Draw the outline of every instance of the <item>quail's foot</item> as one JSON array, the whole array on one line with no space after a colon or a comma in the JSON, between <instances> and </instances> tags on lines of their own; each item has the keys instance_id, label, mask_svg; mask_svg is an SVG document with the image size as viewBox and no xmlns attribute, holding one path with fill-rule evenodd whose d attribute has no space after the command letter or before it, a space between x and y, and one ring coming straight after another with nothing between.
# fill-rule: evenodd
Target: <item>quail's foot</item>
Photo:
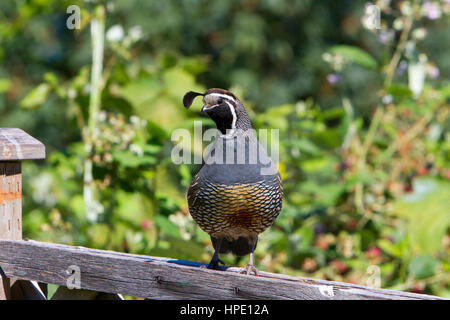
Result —
<instances>
[{"instance_id":1,"label":"quail's foot","mask_svg":"<svg viewBox=\"0 0 450 320\"><path fill-rule=\"evenodd\" d=\"M225 265L223 264L225 264L222 260L218 259L214 260L211 260L211 261L206 267L206 268L216 270L221 270L219 264ZM205 266L201 266L204 267L205 267Z\"/></svg>"},{"instance_id":2,"label":"quail's foot","mask_svg":"<svg viewBox=\"0 0 450 320\"><path fill-rule=\"evenodd\" d=\"M254 276L259 276L259 272L256 267L252 264L247 264L247 266L239 273L244 274L250 275L252 272Z\"/></svg>"}]
</instances>

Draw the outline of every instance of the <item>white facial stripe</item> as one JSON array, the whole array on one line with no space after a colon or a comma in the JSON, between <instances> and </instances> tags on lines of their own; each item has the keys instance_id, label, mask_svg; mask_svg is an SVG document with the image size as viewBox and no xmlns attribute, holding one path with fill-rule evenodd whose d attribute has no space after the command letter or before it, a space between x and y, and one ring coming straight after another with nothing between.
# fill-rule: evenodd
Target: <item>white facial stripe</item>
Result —
<instances>
[{"instance_id":1,"label":"white facial stripe","mask_svg":"<svg viewBox=\"0 0 450 320\"><path fill-rule=\"evenodd\" d=\"M215 105L207 107L206 107L202 110L209 110L214 108L220 105L218 104Z\"/></svg>"},{"instance_id":2,"label":"white facial stripe","mask_svg":"<svg viewBox=\"0 0 450 320\"><path fill-rule=\"evenodd\" d=\"M225 101L226 103L229 107L233 117L231 128L234 129L236 128L237 114L236 116L235 108L227 101Z\"/></svg>"},{"instance_id":3,"label":"white facial stripe","mask_svg":"<svg viewBox=\"0 0 450 320\"><path fill-rule=\"evenodd\" d=\"M235 99L231 96L226 94L215 93L211 93L207 95L209 95L223 98L233 101L235 103L236 103Z\"/></svg>"}]
</instances>

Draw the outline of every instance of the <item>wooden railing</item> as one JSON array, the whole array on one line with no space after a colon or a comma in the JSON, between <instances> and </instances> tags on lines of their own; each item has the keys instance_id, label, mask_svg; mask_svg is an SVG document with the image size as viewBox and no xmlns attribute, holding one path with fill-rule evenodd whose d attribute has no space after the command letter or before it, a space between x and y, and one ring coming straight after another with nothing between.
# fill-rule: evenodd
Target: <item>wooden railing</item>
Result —
<instances>
[{"instance_id":1,"label":"wooden railing","mask_svg":"<svg viewBox=\"0 0 450 320\"><path fill-rule=\"evenodd\" d=\"M21 187L21 160L45 158L45 145L18 129L0 129L0 299L47 299L47 284L55 284L62 287L53 295L53 299L121 299L123 295L155 299L421 299L441 299L439 297L370 287L263 272L259 276L245 275L240 273L238 268L230 267L223 271L215 271L204 268L204 264L167 258L130 254L27 240L22 240Z\"/></svg>"}]
</instances>

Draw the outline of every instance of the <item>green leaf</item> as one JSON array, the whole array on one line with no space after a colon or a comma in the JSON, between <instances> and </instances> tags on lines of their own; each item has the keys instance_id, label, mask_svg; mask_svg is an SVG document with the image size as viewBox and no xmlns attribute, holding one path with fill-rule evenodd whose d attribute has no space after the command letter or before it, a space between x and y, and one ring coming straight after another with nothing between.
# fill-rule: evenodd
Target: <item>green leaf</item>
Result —
<instances>
[{"instance_id":1,"label":"green leaf","mask_svg":"<svg viewBox=\"0 0 450 320\"><path fill-rule=\"evenodd\" d=\"M141 78L132 82L126 86L120 89L120 95L133 105L133 107L139 109L143 104L147 104L156 98L157 98L160 93L162 86L159 80L155 77L144 77L146 78Z\"/></svg>"},{"instance_id":2,"label":"green leaf","mask_svg":"<svg viewBox=\"0 0 450 320\"><path fill-rule=\"evenodd\" d=\"M87 229L87 233L90 239L93 243L95 247L104 247L107 245L109 228L106 224L102 224L100 223L91 226Z\"/></svg>"},{"instance_id":3,"label":"green leaf","mask_svg":"<svg viewBox=\"0 0 450 320\"><path fill-rule=\"evenodd\" d=\"M333 107L335 108L330 108L326 110L325 110L320 114L319 115L321 118L325 120L338 119L345 115L345 112L343 108L339 107Z\"/></svg>"},{"instance_id":4,"label":"green leaf","mask_svg":"<svg viewBox=\"0 0 450 320\"><path fill-rule=\"evenodd\" d=\"M450 85L446 85L444 86L438 90L443 97L445 99L449 99L450 97Z\"/></svg>"},{"instance_id":5,"label":"green leaf","mask_svg":"<svg viewBox=\"0 0 450 320\"><path fill-rule=\"evenodd\" d=\"M163 73L163 78L166 89L169 96L179 102L181 107L181 102L185 93L190 90L199 92L203 92L203 88L198 86L195 82L195 78L190 74L180 68L176 67L168 70Z\"/></svg>"},{"instance_id":6,"label":"green leaf","mask_svg":"<svg viewBox=\"0 0 450 320\"><path fill-rule=\"evenodd\" d=\"M394 203L392 213L398 216L405 217L408 221L407 228L411 243L414 249L423 254L432 254L441 247L441 241L450 225L450 216L448 207L450 195L450 182L429 178L414 179L413 186L413 192L406 195Z\"/></svg>"},{"instance_id":7,"label":"green leaf","mask_svg":"<svg viewBox=\"0 0 450 320\"><path fill-rule=\"evenodd\" d=\"M413 258L410 262L408 266L408 271L413 274L419 279L424 278L430 277L430 276L434 275L438 262L435 258L429 255L420 255L422 256L417 256Z\"/></svg>"},{"instance_id":8,"label":"green leaf","mask_svg":"<svg viewBox=\"0 0 450 320\"><path fill-rule=\"evenodd\" d=\"M350 175L346 182L347 187L351 187L358 183L369 184L373 183L374 177L372 173L366 170L361 170Z\"/></svg>"},{"instance_id":9,"label":"green leaf","mask_svg":"<svg viewBox=\"0 0 450 320\"><path fill-rule=\"evenodd\" d=\"M11 83L9 79L3 78L1 78L0 81L0 93L1 93L5 92L9 90L10 86Z\"/></svg>"},{"instance_id":10,"label":"green leaf","mask_svg":"<svg viewBox=\"0 0 450 320\"><path fill-rule=\"evenodd\" d=\"M342 184L330 183L326 184L322 183L317 183L311 180L302 183L300 189L300 190L305 193L313 194L315 203L325 206L329 206L334 205L335 202L344 190L344 186Z\"/></svg>"},{"instance_id":11,"label":"green leaf","mask_svg":"<svg viewBox=\"0 0 450 320\"><path fill-rule=\"evenodd\" d=\"M125 221L131 222L138 225L145 219L150 219L152 215L153 211L152 204L149 198L140 193L132 193L121 191L117 191L115 197L118 204L117 206L116 213L118 217Z\"/></svg>"},{"instance_id":12,"label":"green leaf","mask_svg":"<svg viewBox=\"0 0 450 320\"><path fill-rule=\"evenodd\" d=\"M297 248L301 250L304 249L308 248L313 240L314 236L314 232L312 228L308 226L304 226L294 232L296 235L300 236L300 240L298 244L297 243Z\"/></svg>"},{"instance_id":13,"label":"green leaf","mask_svg":"<svg viewBox=\"0 0 450 320\"><path fill-rule=\"evenodd\" d=\"M44 74L44 80L49 84L53 86L57 86L58 84L58 80L57 76L53 73L52 72L48 72Z\"/></svg>"},{"instance_id":14,"label":"green leaf","mask_svg":"<svg viewBox=\"0 0 450 320\"><path fill-rule=\"evenodd\" d=\"M158 247L151 250L149 254L156 256L163 256L170 257L176 259L188 260L193 261L199 261L199 257L201 257L204 252L204 246L192 241L188 241L180 239L175 238L171 238L166 241L160 240L158 243Z\"/></svg>"},{"instance_id":15,"label":"green leaf","mask_svg":"<svg viewBox=\"0 0 450 320\"><path fill-rule=\"evenodd\" d=\"M390 255L396 257L401 258L403 255L403 251L401 246L397 244L392 243L392 242L385 239L379 239L377 242L378 247L385 252Z\"/></svg>"},{"instance_id":16,"label":"green leaf","mask_svg":"<svg viewBox=\"0 0 450 320\"><path fill-rule=\"evenodd\" d=\"M286 104L277 107L271 108L261 114L257 115L256 121L257 127L265 127L276 128L282 130L286 130L288 126L287 116L294 110L294 106L290 104Z\"/></svg>"},{"instance_id":17,"label":"green leaf","mask_svg":"<svg viewBox=\"0 0 450 320\"><path fill-rule=\"evenodd\" d=\"M33 109L38 107L45 102L49 93L51 88L50 88L49 84L45 83L42 83L33 89L21 100L20 105L22 108L29 109Z\"/></svg>"},{"instance_id":18,"label":"green leaf","mask_svg":"<svg viewBox=\"0 0 450 320\"><path fill-rule=\"evenodd\" d=\"M329 53L341 55L343 58L349 62L352 62L369 69L376 69L377 63L375 59L365 51L357 47L345 45L337 45L329 49Z\"/></svg>"},{"instance_id":19,"label":"green leaf","mask_svg":"<svg viewBox=\"0 0 450 320\"><path fill-rule=\"evenodd\" d=\"M309 154L316 155L319 153L320 153L320 149L312 142L310 140L306 139L302 138L304 139L300 139L293 142L293 145L298 147L301 152L304 152Z\"/></svg>"},{"instance_id":20,"label":"green leaf","mask_svg":"<svg viewBox=\"0 0 450 320\"><path fill-rule=\"evenodd\" d=\"M157 159L153 157L145 155L141 156L139 156L129 151L124 151L120 150L122 151L114 151L112 154L114 159L124 166L133 168L137 167L141 165L149 165L157 163Z\"/></svg>"},{"instance_id":21,"label":"green leaf","mask_svg":"<svg viewBox=\"0 0 450 320\"><path fill-rule=\"evenodd\" d=\"M196 75L204 72L208 70L208 63L206 58L204 57L186 57L182 59L181 59L180 63L185 71L189 72L188 73Z\"/></svg>"},{"instance_id":22,"label":"green leaf","mask_svg":"<svg viewBox=\"0 0 450 320\"><path fill-rule=\"evenodd\" d=\"M155 216L155 222L157 227L165 234L179 239L180 235L178 228L165 216L159 214Z\"/></svg>"},{"instance_id":23,"label":"green leaf","mask_svg":"<svg viewBox=\"0 0 450 320\"><path fill-rule=\"evenodd\" d=\"M329 166L331 161L325 157L320 157L318 158L308 159L303 161L302 164L302 169L309 173L312 172L316 172L326 170L328 166Z\"/></svg>"},{"instance_id":24,"label":"green leaf","mask_svg":"<svg viewBox=\"0 0 450 320\"><path fill-rule=\"evenodd\" d=\"M328 148L334 148L339 146L342 144L342 140L343 138L340 133L338 129L328 129L321 131L314 132L311 138L314 143L319 146L322 146Z\"/></svg>"},{"instance_id":25,"label":"green leaf","mask_svg":"<svg viewBox=\"0 0 450 320\"><path fill-rule=\"evenodd\" d=\"M408 97L412 96L412 92L407 86L399 84L395 84L390 86L386 89L387 93L393 95L391 96L404 97Z\"/></svg>"}]
</instances>

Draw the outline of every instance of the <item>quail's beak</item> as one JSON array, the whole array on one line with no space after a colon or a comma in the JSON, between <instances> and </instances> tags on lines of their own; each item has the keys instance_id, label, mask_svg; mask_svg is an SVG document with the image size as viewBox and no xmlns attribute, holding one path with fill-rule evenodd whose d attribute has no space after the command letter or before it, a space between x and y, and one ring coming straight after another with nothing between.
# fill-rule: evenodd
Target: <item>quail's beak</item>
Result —
<instances>
[{"instance_id":1,"label":"quail's beak","mask_svg":"<svg viewBox=\"0 0 450 320\"><path fill-rule=\"evenodd\" d=\"M202 107L201 112L204 112L208 109L208 105L204 104Z\"/></svg>"}]
</instances>

